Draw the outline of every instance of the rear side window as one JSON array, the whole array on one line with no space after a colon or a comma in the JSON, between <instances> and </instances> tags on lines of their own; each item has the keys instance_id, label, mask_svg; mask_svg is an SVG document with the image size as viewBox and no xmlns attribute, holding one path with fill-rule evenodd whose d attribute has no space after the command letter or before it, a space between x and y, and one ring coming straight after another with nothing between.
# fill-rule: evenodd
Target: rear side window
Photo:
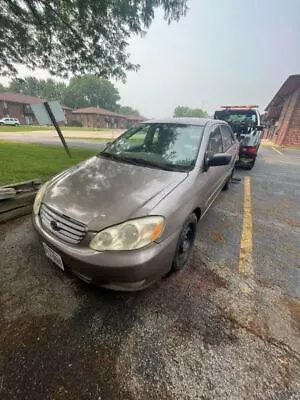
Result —
<instances>
[{"instance_id":1,"label":"rear side window","mask_svg":"<svg viewBox=\"0 0 300 400\"><path fill-rule=\"evenodd\" d=\"M235 141L234 136L231 130L228 126L224 125L221 126L221 131L223 142L224 151L227 151Z\"/></svg>"},{"instance_id":2,"label":"rear side window","mask_svg":"<svg viewBox=\"0 0 300 400\"><path fill-rule=\"evenodd\" d=\"M222 153L223 151L223 145L221 131L219 126L215 126L217 127L214 127L210 135L209 142L208 140L207 153L208 157L210 157L217 153Z\"/></svg>"}]
</instances>

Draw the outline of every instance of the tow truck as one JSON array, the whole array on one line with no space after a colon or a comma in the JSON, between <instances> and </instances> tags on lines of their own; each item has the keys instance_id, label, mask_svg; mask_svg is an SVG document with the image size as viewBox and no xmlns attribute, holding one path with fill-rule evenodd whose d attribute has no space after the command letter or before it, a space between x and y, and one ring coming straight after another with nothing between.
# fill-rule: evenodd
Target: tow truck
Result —
<instances>
[{"instance_id":1,"label":"tow truck","mask_svg":"<svg viewBox=\"0 0 300 400\"><path fill-rule=\"evenodd\" d=\"M221 106L221 110L215 111L214 115L214 119L226 121L232 128L234 133L240 144L239 153L239 159L236 166L242 166L248 169L252 169L255 163L258 150L260 145L263 128L261 124L261 119L258 110L259 105L225 105Z\"/></svg>"}]
</instances>

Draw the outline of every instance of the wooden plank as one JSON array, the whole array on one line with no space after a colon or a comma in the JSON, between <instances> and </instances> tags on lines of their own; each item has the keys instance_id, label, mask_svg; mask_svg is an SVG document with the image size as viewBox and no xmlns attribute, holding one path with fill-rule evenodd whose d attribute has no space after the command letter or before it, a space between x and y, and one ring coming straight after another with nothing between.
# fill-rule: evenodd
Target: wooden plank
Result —
<instances>
[{"instance_id":1,"label":"wooden plank","mask_svg":"<svg viewBox=\"0 0 300 400\"><path fill-rule=\"evenodd\" d=\"M12 184L8 184L1 187L6 188L13 188L17 191L25 191L34 190L38 189L41 184L41 180L37 179L33 180L30 180L16 183Z\"/></svg>"},{"instance_id":2,"label":"wooden plank","mask_svg":"<svg viewBox=\"0 0 300 400\"><path fill-rule=\"evenodd\" d=\"M4 194L15 193L14 197L3 199L0 202L0 224L14 218L29 214L32 212L33 204L37 191L41 184L40 180L36 179L36 180L25 181L7 185L0 187L0 193Z\"/></svg>"},{"instance_id":3,"label":"wooden plank","mask_svg":"<svg viewBox=\"0 0 300 400\"><path fill-rule=\"evenodd\" d=\"M16 196L16 190L13 188L8 188L0 187L0 200L6 200L12 198Z\"/></svg>"},{"instance_id":4,"label":"wooden plank","mask_svg":"<svg viewBox=\"0 0 300 400\"><path fill-rule=\"evenodd\" d=\"M14 198L3 200L0 203L0 215L8 211L28 205L33 203L35 196L37 191L35 189L34 191L21 193L17 194Z\"/></svg>"},{"instance_id":5,"label":"wooden plank","mask_svg":"<svg viewBox=\"0 0 300 400\"><path fill-rule=\"evenodd\" d=\"M23 216L31 213L32 211L32 204L28 204L24 206L19 208L13 209L4 213L0 214L0 224L17 217Z\"/></svg>"}]
</instances>

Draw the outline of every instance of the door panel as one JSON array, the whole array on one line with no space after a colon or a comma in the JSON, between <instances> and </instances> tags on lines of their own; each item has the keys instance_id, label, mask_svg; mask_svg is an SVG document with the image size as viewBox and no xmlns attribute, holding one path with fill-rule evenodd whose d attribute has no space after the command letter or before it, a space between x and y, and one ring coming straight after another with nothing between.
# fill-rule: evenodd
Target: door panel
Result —
<instances>
[{"instance_id":1,"label":"door panel","mask_svg":"<svg viewBox=\"0 0 300 400\"><path fill-rule=\"evenodd\" d=\"M207 209L213 201L220 189L223 182L226 171L224 166L213 166L215 167L210 167L204 172L203 177L203 182L207 189L205 196L205 201L204 208ZM204 162L205 165L207 162L214 154L223 152L223 144L220 127L219 125L215 125L212 129L209 139L205 155L206 159Z\"/></svg>"},{"instance_id":2,"label":"door panel","mask_svg":"<svg viewBox=\"0 0 300 400\"><path fill-rule=\"evenodd\" d=\"M224 152L232 156L232 160L230 164L227 166L227 175L231 173L232 169L234 166L236 157L238 150L238 146L232 130L231 129L228 125L223 124L222 126L221 124L221 131L223 143Z\"/></svg>"}]
</instances>

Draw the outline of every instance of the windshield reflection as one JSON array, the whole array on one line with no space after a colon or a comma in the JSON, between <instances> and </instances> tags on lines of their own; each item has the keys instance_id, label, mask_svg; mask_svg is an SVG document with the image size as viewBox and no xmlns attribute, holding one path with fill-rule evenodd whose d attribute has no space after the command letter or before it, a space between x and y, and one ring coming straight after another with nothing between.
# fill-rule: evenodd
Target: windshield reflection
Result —
<instances>
[{"instance_id":1,"label":"windshield reflection","mask_svg":"<svg viewBox=\"0 0 300 400\"><path fill-rule=\"evenodd\" d=\"M176 124L168 123L147 123L130 129L113 142L108 144L104 150L99 156L122 162L173 171L184 171L191 170L194 166L196 161L203 132L203 127L198 125Z\"/></svg>"}]
</instances>

